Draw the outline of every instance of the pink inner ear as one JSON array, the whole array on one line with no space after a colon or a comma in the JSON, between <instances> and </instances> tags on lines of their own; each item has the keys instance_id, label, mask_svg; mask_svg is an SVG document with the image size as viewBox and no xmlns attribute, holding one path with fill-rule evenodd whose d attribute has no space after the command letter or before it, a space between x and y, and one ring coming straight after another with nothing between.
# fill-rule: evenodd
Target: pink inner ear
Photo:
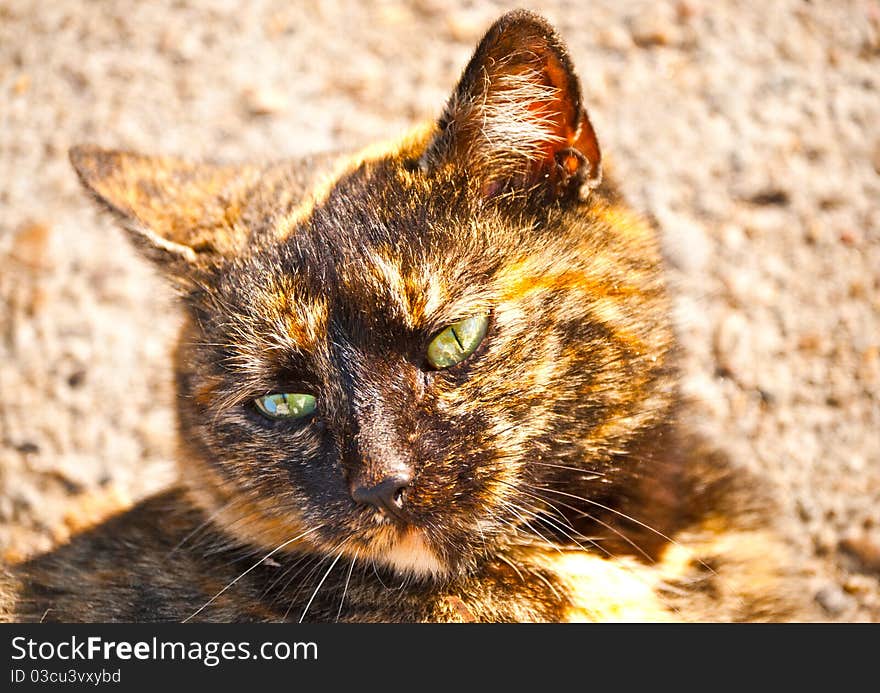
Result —
<instances>
[{"instance_id":1,"label":"pink inner ear","mask_svg":"<svg viewBox=\"0 0 880 693\"><path fill-rule=\"evenodd\" d=\"M547 23L525 11L507 14L491 28L479 45L442 117L440 134L427 148L421 160L423 166L430 167L445 163L454 163L466 171L485 196L490 197L509 191L541 188L554 197L562 197L599 180L600 154L594 131L581 104L580 88L564 46Z\"/></svg>"},{"instance_id":2,"label":"pink inner ear","mask_svg":"<svg viewBox=\"0 0 880 693\"><path fill-rule=\"evenodd\" d=\"M548 140L546 150L546 160L554 159L557 151L572 145L572 141L577 129L577 123L573 122L576 118L579 104L574 102L579 98L577 94L572 92L570 79L564 68L554 56L546 55L541 73L545 76L547 85L557 90L558 97L552 101L538 102L530 106L537 117L551 118L555 125L555 131L558 141Z\"/></svg>"},{"instance_id":3,"label":"pink inner ear","mask_svg":"<svg viewBox=\"0 0 880 693\"><path fill-rule=\"evenodd\" d=\"M533 75L535 87L551 87L554 94L551 98L537 100L524 104L530 117L545 124L546 139L535 143L534 156L518 181L490 179L483 184L482 193L490 197L500 193L508 184L529 186L539 183L548 183L560 195L571 189L572 182L576 181L578 185L597 183L600 177L601 156L596 136L585 110L581 107L579 86L575 77L562 57L555 55L543 39L537 39L524 49L523 54L531 57L519 65Z\"/></svg>"},{"instance_id":4,"label":"pink inner ear","mask_svg":"<svg viewBox=\"0 0 880 693\"><path fill-rule=\"evenodd\" d=\"M576 177L583 166L590 166L588 177L597 175L602 160L596 136L585 110L581 107L578 86L573 77L556 56L546 51L546 46L543 46L544 60L542 74L546 76L547 85L558 90L558 98L552 101L538 102L529 106L537 117L550 118L554 121L556 139L549 139L544 148L544 156L541 165L545 174L547 167L560 170L551 170L551 178L558 174L566 180ZM579 152L583 157L578 156L573 152Z\"/></svg>"}]
</instances>

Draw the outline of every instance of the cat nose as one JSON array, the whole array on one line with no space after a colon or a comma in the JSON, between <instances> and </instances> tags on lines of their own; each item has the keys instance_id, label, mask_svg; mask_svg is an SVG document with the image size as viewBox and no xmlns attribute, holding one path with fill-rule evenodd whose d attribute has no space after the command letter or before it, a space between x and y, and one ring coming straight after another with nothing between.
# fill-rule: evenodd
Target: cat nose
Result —
<instances>
[{"instance_id":1,"label":"cat nose","mask_svg":"<svg viewBox=\"0 0 880 693\"><path fill-rule=\"evenodd\" d=\"M376 484L372 485L365 485L353 484L351 491L352 498L356 503L370 505L400 519L403 511L405 500L405 493L411 481L410 475L404 472L400 472L386 477Z\"/></svg>"}]
</instances>

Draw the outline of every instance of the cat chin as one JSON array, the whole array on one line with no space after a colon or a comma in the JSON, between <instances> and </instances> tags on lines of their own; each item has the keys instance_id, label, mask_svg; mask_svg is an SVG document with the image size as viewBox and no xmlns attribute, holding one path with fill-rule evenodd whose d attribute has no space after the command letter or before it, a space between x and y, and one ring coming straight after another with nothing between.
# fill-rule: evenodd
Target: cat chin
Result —
<instances>
[{"instance_id":1,"label":"cat chin","mask_svg":"<svg viewBox=\"0 0 880 693\"><path fill-rule=\"evenodd\" d=\"M372 555L375 560L394 570L398 574L420 578L438 579L448 574L448 568L440 560L437 555L430 547L421 531L417 529L410 528L391 541L388 545L377 551Z\"/></svg>"}]
</instances>

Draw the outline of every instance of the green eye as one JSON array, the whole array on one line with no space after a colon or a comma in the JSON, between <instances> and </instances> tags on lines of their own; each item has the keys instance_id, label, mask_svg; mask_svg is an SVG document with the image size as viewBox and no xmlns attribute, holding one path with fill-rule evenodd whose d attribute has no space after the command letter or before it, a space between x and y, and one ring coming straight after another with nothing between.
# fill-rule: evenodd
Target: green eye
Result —
<instances>
[{"instance_id":1,"label":"green eye","mask_svg":"<svg viewBox=\"0 0 880 693\"><path fill-rule=\"evenodd\" d=\"M276 420L292 420L302 418L314 412L316 405L316 400L314 396L307 394L276 393L254 399L254 402L259 412L268 418Z\"/></svg>"},{"instance_id":2,"label":"green eye","mask_svg":"<svg viewBox=\"0 0 880 693\"><path fill-rule=\"evenodd\" d=\"M450 325L433 338L428 347L427 354L428 361L433 368L441 369L448 368L463 361L474 352L486 335L489 320L487 315L478 315Z\"/></svg>"}]
</instances>

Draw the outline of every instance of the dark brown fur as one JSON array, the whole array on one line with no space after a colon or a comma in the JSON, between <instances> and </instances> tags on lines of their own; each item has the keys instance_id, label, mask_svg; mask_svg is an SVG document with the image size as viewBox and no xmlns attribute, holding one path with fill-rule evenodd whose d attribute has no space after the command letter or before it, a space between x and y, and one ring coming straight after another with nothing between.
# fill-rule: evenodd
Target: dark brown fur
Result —
<instances>
[{"instance_id":1,"label":"dark brown fur","mask_svg":"<svg viewBox=\"0 0 880 693\"><path fill-rule=\"evenodd\" d=\"M324 157L259 166L215 166L83 147L70 154L84 185L121 220L137 244L179 288L188 315L175 362L182 482L175 488L13 571L8 580L10 619L83 620L216 620L481 621L603 619L768 619L797 617L786 550L766 527L767 502L719 455L681 427L672 333L657 241L652 229L624 206L607 178L601 183L601 155L566 48L545 21L525 11L500 18L481 43L437 125L415 131L398 143L342 158ZM481 312L490 314L490 332L474 354L453 368L434 370L425 362L426 345L445 326ZM352 484L379 479L396 468L412 474L402 523L353 502ZM269 422L253 408L253 399L272 392L315 392L319 410L306 420Z\"/></svg>"}]
</instances>

